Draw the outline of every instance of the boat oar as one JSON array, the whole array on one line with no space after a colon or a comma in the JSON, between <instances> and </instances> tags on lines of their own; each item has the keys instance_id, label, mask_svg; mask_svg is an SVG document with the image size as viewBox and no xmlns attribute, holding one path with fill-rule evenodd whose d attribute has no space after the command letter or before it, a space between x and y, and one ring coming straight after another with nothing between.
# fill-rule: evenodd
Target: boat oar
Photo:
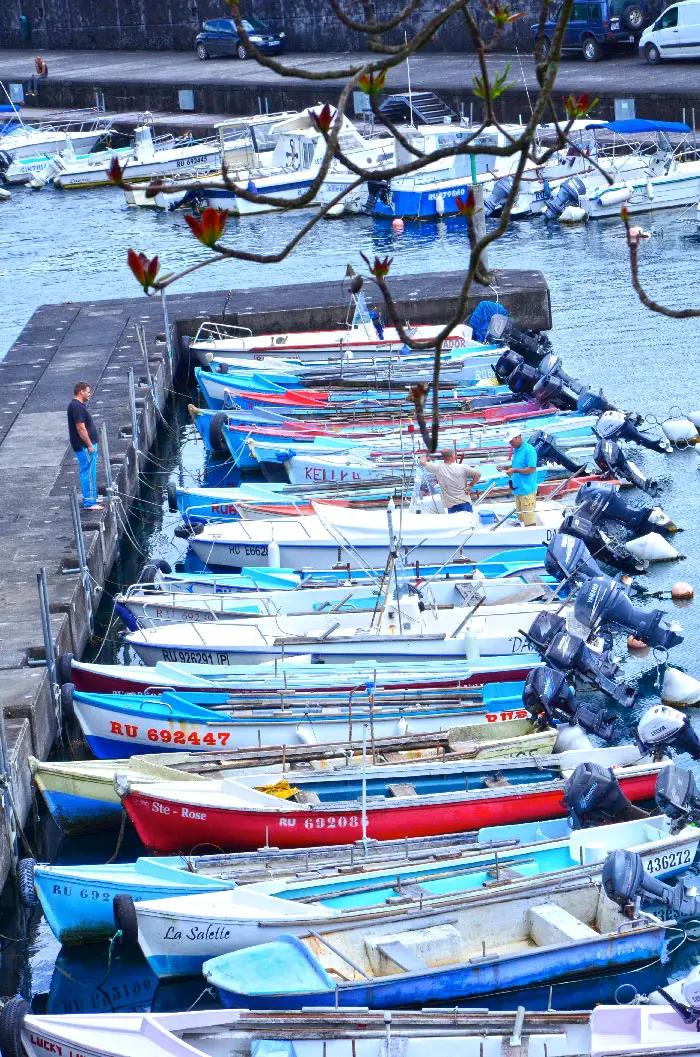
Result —
<instances>
[{"instance_id":1,"label":"boat oar","mask_svg":"<svg viewBox=\"0 0 700 1057\"><path fill-rule=\"evenodd\" d=\"M309 935L313 937L330 949L334 954L349 965L367 981L371 981L372 978L361 968L345 954L341 952L338 948L312 929L309 929Z\"/></svg>"}]
</instances>

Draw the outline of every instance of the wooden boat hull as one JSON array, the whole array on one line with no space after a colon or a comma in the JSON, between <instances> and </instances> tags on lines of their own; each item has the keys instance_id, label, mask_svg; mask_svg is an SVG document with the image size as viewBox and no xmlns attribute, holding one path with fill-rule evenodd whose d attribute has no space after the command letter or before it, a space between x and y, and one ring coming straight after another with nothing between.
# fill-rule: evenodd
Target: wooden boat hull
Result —
<instances>
[{"instance_id":1,"label":"wooden boat hull","mask_svg":"<svg viewBox=\"0 0 700 1057\"><path fill-rule=\"evenodd\" d=\"M145 846L157 852L168 853L209 843L224 850L251 850L268 844L278 847L313 847L317 844L347 844L361 839L363 832L361 807L315 807L309 813L282 809L275 811L241 807L194 806L169 799L155 790L126 791L123 804ZM366 832L370 839L390 840L476 829L489 826L564 817L567 813L560 780L524 786L508 786L483 793L466 792L458 798L452 795L427 807L425 803L407 804L405 800L394 806L368 804ZM620 779L621 790L633 803L653 798L659 768L650 768L642 773Z\"/></svg>"}]
</instances>

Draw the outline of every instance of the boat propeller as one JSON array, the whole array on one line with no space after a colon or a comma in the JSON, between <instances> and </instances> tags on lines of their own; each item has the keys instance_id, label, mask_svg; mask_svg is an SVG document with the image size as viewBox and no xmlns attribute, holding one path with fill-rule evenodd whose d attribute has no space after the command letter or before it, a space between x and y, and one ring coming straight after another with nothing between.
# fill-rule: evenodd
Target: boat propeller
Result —
<instances>
[{"instance_id":1,"label":"boat propeller","mask_svg":"<svg viewBox=\"0 0 700 1057\"><path fill-rule=\"evenodd\" d=\"M650 707L640 719L637 729L638 744L643 753L652 755L656 759L661 759L666 749L673 747L677 752L686 752L694 759L700 759L700 739L691 724L688 716L667 705L661 704Z\"/></svg>"},{"instance_id":2,"label":"boat propeller","mask_svg":"<svg viewBox=\"0 0 700 1057\"><path fill-rule=\"evenodd\" d=\"M618 486L608 482L587 482L580 487L576 496L576 512L590 520L594 524L607 521L612 521L622 524L637 535L653 531L665 535L671 535L679 529L659 506L645 506L637 508L625 502L619 492Z\"/></svg>"},{"instance_id":3,"label":"boat propeller","mask_svg":"<svg viewBox=\"0 0 700 1057\"><path fill-rule=\"evenodd\" d=\"M645 610L634 606L627 593L625 586L605 575L585 580L576 593L574 601L574 617L586 627L597 630L603 625L611 625L629 632L636 639L650 646L668 650L684 641L680 626L675 623L667 627L661 624L667 615L660 609Z\"/></svg>"},{"instance_id":4,"label":"boat propeller","mask_svg":"<svg viewBox=\"0 0 700 1057\"><path fill-rule=\"evenodd\" d=\"M648 817L648 812L632 804L622 791L618 781L612 770L597 763L587 762L578 765L564 784L563 794L572 828L576 829L615 822L629 821Z\"/></svg>"}]
</instances>

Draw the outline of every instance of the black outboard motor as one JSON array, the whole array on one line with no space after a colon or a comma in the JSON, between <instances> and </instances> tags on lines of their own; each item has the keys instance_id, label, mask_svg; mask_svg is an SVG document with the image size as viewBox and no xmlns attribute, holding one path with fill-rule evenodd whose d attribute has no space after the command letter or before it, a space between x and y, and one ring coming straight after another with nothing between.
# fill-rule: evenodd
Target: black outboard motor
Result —
<instances>
[{"instance_id":1,"label":"black outboard motor","mask_svg":"<svg viewBox=\"0 0 700 1057\"><path fill-rule=\"evenodd\" d=\"M663 704L650 707L640 719L637 729L637 738L640 749L644 754L650 754L656 759L662 759L666 749L672 747L678 752L686 752L694 759L700 759L700 739L690 723L689 717L678 710Z\"/></svg>"},{"instance_id":2,"label":"black outboard motor","mask_svg":"<svg viewBox=\"0 0 700 1057\"><path fill-rule=\"evenodd\" d=\"M0 175L4 175L4 174L13 162L13 156L11 152L5 151L0 151Z\"/></svg>"},{"instance_id":3,"label":"black outboard motor","mask_svg":"<svg viewBox=\"0 0 700 1057\"><path fill-rule=\"evenodd\" d=\"M589 389L585 389L578 395L577 406L577 410L582 414L593 414L597 412L602 412L610 410L616 410L612 404L604 396L601 390L597 394Z\"/></svg>"},{"instance_id":4,"label":"black outboard motor","mask_svg":"<svg viewBox=\"0 0 700 1057\"><path fill-rule=\"evenodd\" d=\"M652 647L658 647L668 650L683 642L683 635L673 627L661 626L666 614L660 609L643 610L633 605L623 585L604 575L586 580L577 591L574 603L574 617L585 626L594 630L604 624L611 624L630 633L637 639Z\"/></svg>"},{"instance_id":5,"label":"black outboard motor","mask_svg":"<svg viewBox=\"0 0 700 1057\"><path fill-rule=\"evenodd\" d=\"M626 551L589 519L581 515L576 510L565 516L559 530L582 540L596 560L600 560L630 575L640 575L646 572L649 564L646 560L636 558Z\"/></svg>"},{"instance_id":6,"label":"black outboard motor","mask_svg":"<svg viewBox=\"0 0 700 1057\"><path fill-rule=\"evenodd\" d=\"M660 811L673 821L678 831L688 824L698 824L700 820L700 794L693 773L673 765L663 767L657 779L655 791L655 800Z\"/></svg>"},{"instance_id":7,"label":"black outboard motor","mask_svg":"<svg viewBox=\"0 0 700 1057\"><path fill-rule=\"evenodd\" d=\"M507 384L509 378L517 368L521 366L524 362L523 358L520 354L508 349L501 354L493 369L498 381L502 384Z\"/></svg>"},{"instance_id":8,"label":"black outboard motor","mask_svg":"<svg viewBox=\"0 0 700 1057\"><path fill-rule=\"evenodd\" d=\"M540 361L543 355L551 349L551 344L547 336L522 329L508 316L500 314L494 314L490 319L485 339L485 343L493 343L507 345L512 351L521 355L529 364L536 366Z\"/></svg>"},{"instance_id":9,"label":"black outboard motor","mask_svg":"<svg viewBox=\"0 0 700 1057\"><path fill-rule=\"evenodd\" d=\"M626 503L620 494L618 486L608 483L587 482L580 487L576 496L577 512L594 523L598 523L610 520L624 525L635 534L645 534L652 531L665 535L671 535L678 531L677 527L660 508L647 506L636 508Z\"/></svg>"},{"instance_id":10,"label":"black outboard motor","mask_svg":"<svg viewBox=\"0 0 700 1057\"><path fill-rule=\"evenodd\" d=\"M615 682L619 667L609 650L594 652L583 639L567 632L565 619L557 614L544 611L537 616L528 630L527 637L542 656L547 665L566 674L579 676L621 704L631 705L635 698L635 688Z\"/></svg>"},{"instance_id":11,"label":"black outboard motor","mask_svg":"<svg viewBox=\"0 0 700 1057\"><path fill-rule=\"evenodd\" d=\"M634 806L621 790L618 780L610 769L595 763L580 763L564 785L564 799L567 807L572 828L579 829L600 824L627 821L648 817L648 812Z\"/></svg>"},{"instance_id":12,"label":"black outboard motor","mask_svg":"<svg viewBox=\"0 0 700 1057\"><path fill-rule=\"evenodd\" d=\"M555 577L560 582L565 579L580 580L602 575L602 571L583 541L573 536L558 531L548 545L544 563L545 570L548 574Z\"/></svg>"},{"instance_id":13,"label":"black outboard motor","mask_svg":"<svg viewBox=\"0 0 700 1057\"><path fill-rule=\"evenodd\" d=\"M602 439L598 441L594 453L594 461L603 472L615 477L622 477L648 494L655 494L658 487L658 481L653 478L647 478L632 461L626 457L619 444L612 440Z\"/></svg>"},{"instance_id":14,"label":"black outboard motor","mask_svg":"<svg viewBox=\"0 0 700 1057\"><path fill-rule=\"evenodd\" d=\"M487 217L499 215L512 189L514 182L513 176L504 176L496 181L489 196L484 201L484 212Z\"/></svg>"},{"instance_id":15,"label":"black outboard motor","mask_svg":"<svg viewBox=\"0 0 700 1057\"><path fill-rule=\"evenodd\" d=\"M654 877L645 870L641 856L635 852L619 849L608 854L603 866L602 877L603 886L607 896L625 912L630 913L639 905L660 905L670 910L675 917L684 918L696 916L700 910L700 899L687 894L683 884L672 886Z\"/></svg>"},{"instance_id":16,"label":"black outboard motor","mask_svg":"<svg viewBox=\"0 0 700 1057\"><path fill-rule=\"evenodd\" d=\"M555 375L548 375L540 378L533 389L532 396L544 407L553 406L561 410L575 410L577 406L577 397L575 393L568 389L563 381Z\"/></svg>"},{"instance_id":17,"label":"black outboard motor","mask_svg":"<svg viewBox=\"0 0 700 1057\"><path fill-rule=\"evenodd\" d=\"M557 219L568 205L578 206L581 196L585 195L585 185L580 177L573 176L562 183L556 196L545 200L543 212L548 219Z\"/></svg>"},{"instance_id":18,"label":"black outboard motor","mask_svg":"<svg viewBox=\"0 0 700 1057\"><path fill-rule=\"evenodd\" d=\"M549 462L559 465L571 473L585 469L585 465L580 464L558 448L554 442L554 437L542 430L538 430L529 437L529 443L535 448L538 458L538 465Z\"/></svg>"},{"instance_id":19,"label":"black outboard motor","mask_svg":"<svg viewBox=\"0 0 700 1057\"><path fill-rule=\"evenodd\" d=\"M567 680L566 675L547 666L532 669L528 674L523 691L523 703L530 713L535 724L544 729L556 723L577 725L587 732L595 734L607 741L617 741L622 732L616 718L612 713L596 711L585 704L577 704L573 689Z\"/></svg>"},{"instance_id":20,"label":"black outboard motor","mask_svg":"<svg viewBox=\"0 0 700 1057\"><path fill-rule=\"evenodd\" d=\"M582 392L586 389L585 384L579 379L574 378L563 369L560 358L553 353L549 353L543 357L538 366L541 373L547 376L559 378L567 388L578 394Z\"/></svg>"},{"instance_id":21,"label":"black outboard motor","mask_svg":"<svg viewBox=\"0 0 700 1057\"><path fill-rule=\"evenodd\" d=\"M540 375L536 368L526 363L521 363L512 373L507 380L507 384L512 393L518 395L532 396L536 385L540 379Z\"/></svg>"},{"instance_id":22,"label":"black outboard motor","mask_svg":"<svg viewBox=\"0 0 700 1057\"><path fill-rule=\"evenodd\" d=\"M600 416L593 429L597 436L603 439L619 441L624 440L632 441L651 450L665 454L671 451L671 445L666 438L653 439L639 429L630 416L620 411L614 410L607 410Z\"/></svg>"}]
</instances>

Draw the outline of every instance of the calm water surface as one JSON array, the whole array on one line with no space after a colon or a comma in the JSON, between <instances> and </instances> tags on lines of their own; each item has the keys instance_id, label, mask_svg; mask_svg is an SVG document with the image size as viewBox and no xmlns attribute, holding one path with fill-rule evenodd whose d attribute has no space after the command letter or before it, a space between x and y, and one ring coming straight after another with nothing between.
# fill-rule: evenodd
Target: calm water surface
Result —
<instances>
[{"instance_id":1,"label":"calm water surface","mask_svg":"<svg viewBox=\"0 0 700 1057\"><path fill-rule=\"evenodd\" d=\"M623 230L616 220L576 229L534 222L515 224L490 254L492 266L542 269L551 285L555 348L567 366L620 405L659 418L700 407L700 322L674 321L646 312L630 287ZM181 216L125 208L120 192L19 192L2 205L4 224L0 233L0 357L40 303L133 296L137 289L124 261L129 247L160 255L166 271L200 260L202 251L188 233ZM141 1008L186 1009L194 1002L214 1003L199 980L159 987L142 957L115 946L60 951L45 922L19 909L10 886L4 893L5 912L1 920L0 994L23 993L34 1000L35 1009L58 1013ZM402 236L370 218L347 218L321 224L288 260L272 267L228 261L190 277L181 289L240 288L342 278L347 261L361 269L360 252L394 256L394 273L414 274L460 268L466 260L466 235L460 219L434 224L408 224ZM171 420L152 455L133 522L136 547L126 548L111 589L133 581L146 554L163 556L172 562L184 558L184 544L172 535L177 521L163 503L163 488L169 478L190 482L205 479L203 452L186 420L186 395L174 405ZM673 306L700 305L697 277L700 247L694 224L677 211L639 217L652 236L642 248L642 276L652 296ZM692 449L665 458L646 452L633 456L647 471L662 478L661 505L686 531L674 541L688 559L681 565L656 567L645 582L662 589L681 577L700 587L700 502L698 498L698 457ZM611 976L595 984L555 986L550 999L556 1008L579 1008L647 992L674 975L685 974L700 958L697 944L674 932L669 945L678 949L668 964ZM106 833L102 841L61 841L49 823L31 834L41 858L104 863L115 850L116 833ZM230 224L231 236L248 248L267 251L280 247L301 221L273 214ZM626 722L631 732L636 717L658 697L658 664L649 656L628 659L625 674L639 686L639 702ZM676 612L686 631L686 641L674 651L672 662L700 676L696 647L700 633L696 604ZM503 1006L547 1006L549 989L503 997ZM135 837L128 834L119 858L130 859L140 853ZM112 661L121 651L113 633L100 658ZM111 606L108 599L101 615L108 624Z\"/></svg>"}]
</instances>

